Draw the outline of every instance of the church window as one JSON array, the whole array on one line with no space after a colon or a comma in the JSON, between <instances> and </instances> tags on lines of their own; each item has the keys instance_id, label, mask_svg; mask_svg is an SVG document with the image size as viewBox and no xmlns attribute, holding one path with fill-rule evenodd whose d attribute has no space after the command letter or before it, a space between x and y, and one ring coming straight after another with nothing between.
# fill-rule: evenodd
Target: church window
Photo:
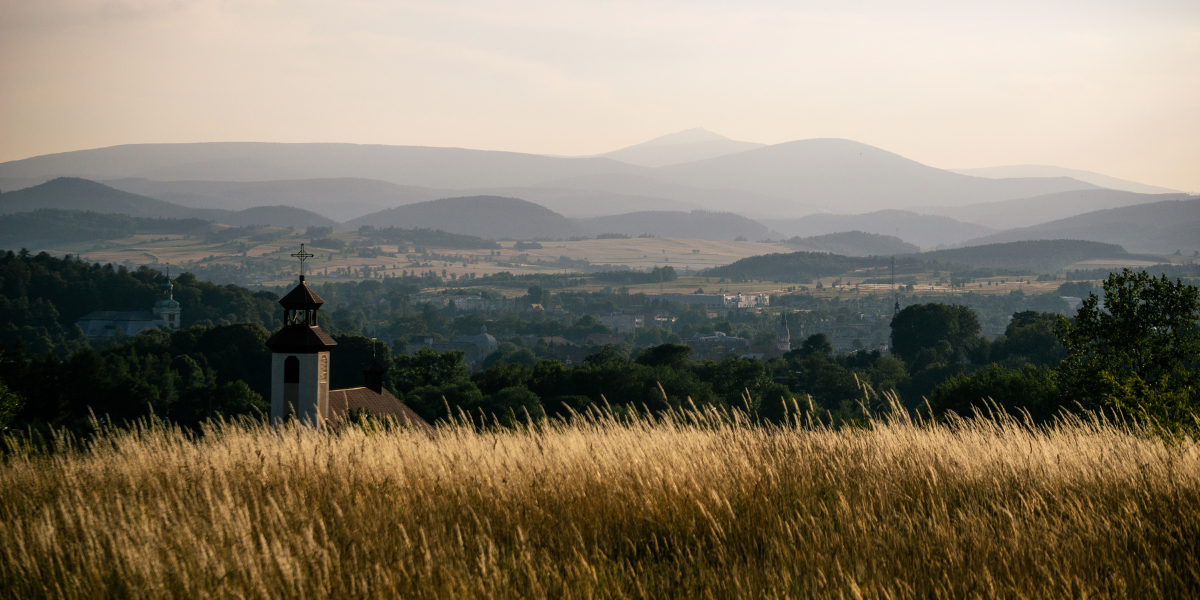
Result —
<instances>
[{"instance_id":1,"label":"church window","mask_svg":"<svg viewBox=\"0 0 1200 600\"><path fill-rule=\"evenodd\" d=\"M299 383L300 375L300 366L298 358L295 356L288 356L284 362L284 383Z\"/></svg>"}]
</instances>

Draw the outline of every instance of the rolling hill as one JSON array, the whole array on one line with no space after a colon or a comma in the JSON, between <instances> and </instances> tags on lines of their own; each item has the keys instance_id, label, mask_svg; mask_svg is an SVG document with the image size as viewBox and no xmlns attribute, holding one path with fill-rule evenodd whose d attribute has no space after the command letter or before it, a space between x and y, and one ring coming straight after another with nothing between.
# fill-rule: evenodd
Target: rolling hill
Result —
<instances>
[{"instance_id":1,"label":"rolling hill","mask_svg":"<svg viewBox=\"0 0 1200 600\"><path fill-rule=\"evenodd\" d=\"M947 217L896 210L884 210L855 215L816 214L794 219L782 219L762 220L765 224L790 236L808 237L855 230L874 234L894 236L924 248L955 244L995 232L991 228L971 223L965 223Z\"/></svg>"},{"instance_id":2,"label":"rolling hill","mask_svg":"<svg viewBox=\"0 0 1200 600\"><path fill-rule=\"evenodd\" d=\"M854 141L837 139L813 139L773 145L719 157L659 168L651 176L660 181L698 187L745 190L794 202L801 202L848 212L861 212L926 205L958 205L1025 197L1077 189L1091 189L1097 186L1068 178L989 179L962 175L927 166L892 153Z\"/></svg>"},{"instance_id":3,"label":"rolling hill","mask_svg":"<svg viewBox=\"0 0 1200 600\"><path fill-rule=\"evenodd\" d=\"M1184 200L1173 200L1095 211L1029 227L1009 230L978 238L964 243L969 245L1026 240L1071 239L1118 244L1133 252L1166 254L1179 250L1190 254L1200 249L1200 197Z\"/></svg>"},{"instance_id":4,"label":"rolling hill","mask_svg":"<svg viewBox=\"0 0 1200 600\"><path fill-rule=\"evenodd\" d=\"M584 230L573 221L542 206L520 199L495 196L473 196L469 197L447 198L410 204L380 211L353 220L345 224L346 229L356 229L364 225L380 228L394 227L411 229L415 227L437 229L452 233L476 236L488 239L516 239L561 238L584 235Z\"/></svg>"},{"instance_id":5,"label":"rolling hill","mask_svg":"<svg viewBox=\"0 0 1200 600\"><path fill-rule=\"evenodd\" d=\"M702 211L683 212L669 211L642 211L618 215L580 219L576 222L592 234L616 233L634 236L648 234L658 237L720 241L731 241L740 237L752 241L760 240L770 236L770 230L762 224L737 214Z\"/></svg>"},{"instance_id":6,"label":"rolling hill","mask_svg":"<svg viewBox=\"0 0 1200 600\"><path fill-rule=\"evenodd\" d=\"M214 208L230 210L243 210L255 206L287 205L313 212L338 222L344 222L372 212L404 204L447 197L442 190L399 185L379 180L355 178L303 179L245 182L221 181L159 181L142 178L126 178L106 181L102 183L114 188L193 208Z\"/></svg>"},{"instance_id":7,"label":"rolling hill","mask_svg":"<svg viewBox=\"0 0 1200 600\"><path fill-rule=\"evenodd\" d=\"M63 177L32 187L0 194L0 214L24 213L44 209L80 210L106 214L117 214L141 218L154 218L203 219L234 226L263 225L303 229L312 226L336 226L334 221L312 212L288 206L255 207L239 211L190 208L120 190L89 180Z\"/></svg>"},{"instance_id":8,"label":"rolling hill","mask_svg":"<svg viewBox=\"0 0 1200 600\"><path fill-rule=\"evenodd\" d=\"M1117 178L1089 171L1045 165L1013 165L1007 166L966 169L951 169L952 172L971 176L991 178L1068 177L1110 189L1146 194L1174 193L1179 191Z\"/></svg>"},{"instance_id":9,"label":"rolling hill","mask_svg":"<svg viewBox=\"0 0 1200 600\"><path fill-rule=\"evenodd\" d=\"M982 244L960 248L939 250L909 256L927 262L932 261L977 267L1032 271L1036 273L1054 273L1075 262L1096 259L1111 259L1140 258L1128 253L1120 245L1069 239L1051 239L1045 240Z\"/></svg>"},{"instance_id":10,"label":"rolling hill","mask_svg":"<svg viewBox=\"0 0 1200 600\"><path fill-rule=\"evenodd\" d=\"M643 172L647 169L604 158L564 158L509 152L428 147L314 143L285 144L281 143L233 142L226 143L136 144L47 155L0 164L0 180L68 175L96 179L140 178L160 180L269 181L285 179L346 178L374 179L409 186L449 189L525 186L585 174L616 172Z\"/></svg>"},{"instance_id":11,"label":"rolling hill","mask_svg":"<svg viewBox=\"0 0 1200 600\"><path fill-rule=\"evenodd\" d=\"M1098 210L1170 200L1188 199L1188 194L1145 194L1109 189L1075 190L1026 198L962 206L918 207L912 210L925 214L941 215L967 222L981 224L997 229L1007 229L1031 226Z\"/></svg>"},{"instance_id":12,"label":"rolling hill","mask_svg":"<svg viewBox=\"0 0 1200 600\"><path fill-rule=\"evenodd\" d=\"M796 237L786 241L804 251L818 251L847 256L878 256L908 254L921 251L918 246L905 242L898 237L868 233L860 231L848 231L804 238Z\"/></svg>"},{"instance_id":13,"label":"rolling hill","mask_svg":"<svg viewBox=\"0 0 1200 600\"><path fill-rule=\"evenodd\" d=\"M701 128L695 128L663 136L638 144L599 155L600 156L643 167L658 167L695 161L739 152L764 146L764 144L736 141Z\"/></svg>"}]
</instances>

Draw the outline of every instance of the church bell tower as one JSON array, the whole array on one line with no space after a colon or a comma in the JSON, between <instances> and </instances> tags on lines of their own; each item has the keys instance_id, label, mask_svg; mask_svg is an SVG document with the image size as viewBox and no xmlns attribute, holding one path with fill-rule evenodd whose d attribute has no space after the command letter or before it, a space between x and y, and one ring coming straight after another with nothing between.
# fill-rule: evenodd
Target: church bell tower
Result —
<instances>
[{"instance_id":1,"label":"church bell tower","mask_svg":"<svg viewBox=\"0 0 1200 600\"><path fill-rule=\"evenodd\" d=\"M329 416L329 391L330 351L337 343L318 326L318 311L323 301L305 282L303 261L313 256L305 251L302 243L300 252L292 255L301 260L301 272L298 285L279 301L285 311L285 325L266 342L272 353L271 384L271 422L278 424L295 417L307 424L323 424Z\"/></svg>"},{"instance_id":2,"label":"church bell tower","mask_svg":"<svg viewBox=\"0 0 1200 600\"><path fill-rule=\"evenodd\" d=\"M156 302L152 312L161 319L166 327L173 330L180 328L181 308L179 302L173 299L173 285L170 278L168 263L167 272L167 279L163 286L163 291L162 298Z\"/></svg>"}]
</instances>

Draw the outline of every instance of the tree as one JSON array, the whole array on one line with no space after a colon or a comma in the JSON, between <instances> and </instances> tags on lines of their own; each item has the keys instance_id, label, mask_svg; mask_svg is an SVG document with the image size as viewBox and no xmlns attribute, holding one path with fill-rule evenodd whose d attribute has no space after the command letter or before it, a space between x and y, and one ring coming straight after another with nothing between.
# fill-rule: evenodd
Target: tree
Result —
<instances>
[{"instance_id":1,"label":"tree","mask_svg":"<svg viewBox=\"0 0 1200 600\"><path fill-rule=\"evenodd\" d=\"M1057 331L1059 315L1052 313L1041 313L1034 311L1023 311L1014 314L1012 319L1006 328L1004 336L995 342L990 358L995 361L1002 361L1007 358L1022 359L1035 365L1056 366L1066 355L1066 351L1057 337Z\"/></svg>"},{"instance_id":2,"label":"tree","mask_svg":"<svg viewBox=\"0 0 1200 600\"><path fill-rule=\"evenodd\" d=\"M0 381L0 428L4 428L20 411L24 404L24 398L9 389L2 379ZM3 359L3 352L0 352L0 359Z\"/></svg>"},{"instance_id":3,"label":"tree","mask_svg":"<svg viewBox=\"0 0 1200 600\"><path fill-rule=\"evenodd\" d=\"M891 340L893 353L910 365L916 361L922 349L937 349L939 341L948 342L951 355L944 358L951 360L956 359L979 342L980 324L974 312L967 306L930 303L912 305L900 311L891 322Z\"/></svg>"},{"instance_id":4,"label":"tree","mask_svg":"<svg viewBox=\"0 0 1200 600\"><path fill-rule=\"evenodd\" d=\"M406 394L417 388L428 386L436 387L467 379L468 373L467 367L463 362L464 354L460 351L438 353L426 348L419 350L411 356L398 355L393 360L394 365L389 373L397 391Z\"/></svg>"},{"instance_id":5,"label":"tree","mask_svg":"<svg viewBox=\"0 0 1200 600\"><path fill-rule=\"evenodd\" d=\"M1191 414L1197 410L1200 357L1200 294L1197 287L1170 280L1164 275L1157 278L1145 272L1126 269L1119 273L1112 273L1103 284L1104 305L1094 293L1082 302L1074 322L1060 319L1058 335L1068 354L1059 367L1064 392L1085 406L1110 406L1137 412L1145 411L1166 426L1175 428L1191 423Z\"/></svg>"}]
</instances>

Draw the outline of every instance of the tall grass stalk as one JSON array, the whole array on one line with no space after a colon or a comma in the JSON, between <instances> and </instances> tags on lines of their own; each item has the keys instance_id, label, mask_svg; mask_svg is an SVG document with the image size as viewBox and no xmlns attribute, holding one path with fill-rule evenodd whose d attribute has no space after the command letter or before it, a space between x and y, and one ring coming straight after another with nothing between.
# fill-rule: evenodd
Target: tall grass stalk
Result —
<instances>
[{"instance_id":1,"label":"tall grass stalk","mask_svg":"<svg viewBox=\"0 0 1200 600\"><path fill-rule=\"evenodd\" d=\"M1000 415L938 424L875 417L865 428L832 429L801 420L787 427L754 426L744 414L689 410L659 418L633 417L621 420L599 413L512 431L480 430L464 422L443 427L432 437L399 427L356 426L320 431L303 427L272 428L248 422L211 425L200 438L157 425L104 433L83 447L42 456L11 448L0 468L0 596L18 598L306 597L523 598L841 597L845 598L1084 597L1193 597L1200 592L1200 454L1191 438L1165 443L1137 424L1088 415L1037 428Z\"/></svg>"}]
</instances>

